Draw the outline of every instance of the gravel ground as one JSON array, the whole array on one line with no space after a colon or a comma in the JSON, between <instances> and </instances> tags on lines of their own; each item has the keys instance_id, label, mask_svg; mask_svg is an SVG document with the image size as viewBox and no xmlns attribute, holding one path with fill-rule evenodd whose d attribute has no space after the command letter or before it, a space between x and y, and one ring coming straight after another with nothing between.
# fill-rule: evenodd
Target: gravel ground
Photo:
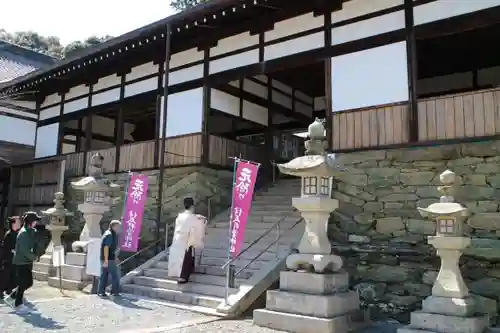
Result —
<instances>
[{"instance_id":1,"label":"gravel ground","mask_svg":"<svg viewBox=\"0 0 500 333\"><path fill-rule=\"evenodd\" d=\"M21 315L13 313L12 309L4 305L0 305L0 333L35 333L48 332L71 333L114 333L137 332L146 333L157 332L180 324L211 320L215 318L146 301L123 297L115 299L102 299L96 296L84 296L73 298L63 298L49 301L35 302L29 305L32 309L30 313Z\"/></svg>"},{"instance_id":2,"label":"gravel ground","mask_svg":"<svg viewBox=\"0 0 500 333\"><path fill-rule=\"evenodd\" d=\"M246 319L230 320L222 320L196 325L188 326L181 328L167 329L161 333L286 333L288 332L274 330L253 325L251 318L244 318ZM382 323L373 324L373 326L356 333L396 333L396 329L401 325ZM312 328L310 332L315 332Z\"/></svg>"}]
</instances>

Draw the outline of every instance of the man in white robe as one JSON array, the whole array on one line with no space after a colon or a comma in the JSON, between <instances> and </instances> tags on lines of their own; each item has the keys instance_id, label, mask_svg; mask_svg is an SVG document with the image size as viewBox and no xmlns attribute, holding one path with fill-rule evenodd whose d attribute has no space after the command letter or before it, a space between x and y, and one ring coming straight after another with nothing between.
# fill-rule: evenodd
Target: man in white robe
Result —
<instances>
[{"instance_id":1,"label":"man in white robe","mask_svg":"<svg viewBox=\"0 0 500 333\"><path fill-rule=\"evenodd\" d=\"M189 277L194 270L195 262L195 248L200 250L203 246L203 239L205 232L206 218L200 215L194 214L194 199L185 197L184 202L185 211L179 214L176 220L173 241L170 249L168 261L168 276L177 280L181 283L188 283Z\"/></svg>"}]
</instances>

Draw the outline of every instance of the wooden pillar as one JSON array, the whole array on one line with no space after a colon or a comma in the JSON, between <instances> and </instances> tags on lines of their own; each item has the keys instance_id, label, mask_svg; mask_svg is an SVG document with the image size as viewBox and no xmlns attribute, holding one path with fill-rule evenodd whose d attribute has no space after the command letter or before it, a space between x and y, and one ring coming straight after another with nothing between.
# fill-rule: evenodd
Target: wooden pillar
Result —
<instances>
[{"instance_id":1,"label":"wooden pillar","mask_svg":"<svg viewBox=\"0 0 500 333\"><path fill-rule=\"evenodd\" d=\"M204 167L209 165L210 148L209 143L210 136L209 129L210 108L211 102L211 90L209 82L209 51L208 47L204 50L203 85L203 104L202 108L203 112L202 123L202 146L201 163Z\"/></svg>"},{"instance_id":2,"label":"wooden pillar","mask_svg":"<svg viewBox=\"0 0 500 333\"><path fill-rule=\"evenodd\" d=\"M272 173L274 157L273 137L275 133L275 130L273 122L273 102L272 98L273 86L273 80L270 75L267 75L267 101L268 121L268 125L265 130L264 136L266 161L265 161L264 165L267 170L268 178ZM296 104L292 99L292 105Z\"/></svg>"},{"instance_id":3,"label":"wooden pillar","mask_svg":"<svg viewBox=\"0 0 500 333\"><path fill-rule=\"evenodd\" d=\"M409 130L409 142L416 142L419 140L418 133L419 132L418 125L418 104L416 88L417 80L417 63L416 42L414 26L413 0L404 0L405 23L406 37L407 58L408 80L409 102L409 122L408 126Z\"/></svg>"},{"instance_id":4,"label":"wooden pillar","mask_svg":"<svg viewBox=\"0 0 500 333\"><path fill-rule=\"evenodd\" d=\"M81 152L82 150L82 144L81 144L83 128L83 118L81 118L77 120L77 126L78 132L76 136L76 143L75 152Z\"/></svg>"},{"instance_id":5,"label":"wooden pillar","mask_svg":"<svg viewBox=\"0 0 500 333\"><path fill-rule=\"evenodd\" d=\"M66 93L62 93L61 96L60 108L59 121L58 136L57 151L57 155L61 155L62 153L63 142L64 132L64 125L62 121L61 120L64 113L65 97Z\"/></svg>"},{"instance_id":6,"label":"wooden pillar","mask_svg":"<svg viewBox=\"0 0 500 333\"><path fill-rule=\"evenodd\" d=\"M160 145L159 154L159 185L157 199L156 231L156 243L157 241L156 252L158 253L160 249L159 239L160 241L160 223L162 215L163 190L165 161L165 146L167 131L168 103L169 85L169 74L171 51L171 36L172 32L171 25L167 25L165 39L165 57L164 68L163 91L163 115L162 120ZM166 225L166 231L168 231L168 225ZM165 242L167 243L168 239L166 237Z\"/></svg>"},{"instance_id":7,"label":"wooden pillar","mask_svg":"<svg viewBox=\"0 0 500 333\"><path fill-rule=\"evenodd\" d=\"M91 149L92 135L92 114L91 112L87 112L87 117L86 115L84 124L85 130L85 140L83 149L84 153L83 160L84 165L83 166L83 174L87 174L87 160L88 154ZM93 85L94 84L89 84L89 90L88 109L90 109L92 105Z\"/></svg>"},{"instance_id":8,"label":"wooden pillar","mask_svg":"<svg viewBox=\"0 0 500 333\"><path fill-rule=\"evenodd\" d=\"M333 135L332 131L333 127L332 107L332 87L331 82L332 74L331 57L329 57L324 60L325 76L325 125L328 147L328 151L333 151ZM329 48L332 44L332 31L331 27L332 23L331 16L332 9L326 9L324 13L324 27L325 47ZM314 111L314 100L313 102L313 113Z\"/></svg>"},{"instance_id":9,"label":"wooden pillar","mask_svg":"<svg viewBox=\"0 0 500 333\"><path fill-rule=\"evenodd\" d=\"M122 73L121 77L120 90L119 109L117 117L115 120L115 124L114 139L116 144L115 163L115 173L119 172L120 166L120 157L121 147L124 142L124 107L123 103L125 91L125 83L126 75Z\"/></svg>"},{"instance_id":10,"label":"wooden pillar","mask_svg":"<svg viewBox=\"0 0 500 333\"><path fill-rule=\"evenodd\" d=\"M163 55L161 60L159 61L158 70L157 96L156 101L155 129L155 135L154 158L154 167L159 168L160 148L160 138L162 134L161 130L162 126L161 116L162 108L163 84L163 80L164 68L166 65L165 55Z\"/></svg>"}]
</instances>

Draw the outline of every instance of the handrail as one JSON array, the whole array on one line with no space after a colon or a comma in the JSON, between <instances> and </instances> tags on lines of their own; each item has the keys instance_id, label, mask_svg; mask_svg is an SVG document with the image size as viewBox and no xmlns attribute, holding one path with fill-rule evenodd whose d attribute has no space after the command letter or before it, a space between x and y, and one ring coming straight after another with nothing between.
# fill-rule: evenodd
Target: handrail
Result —
<instances>
[{"instance_id":1,"label":"handrail","mask_svg":"<svg viewBox=\"0 0 500 333\"><path fill-rule=\"evenodd\" d=\"M277 243L281 237L282 236L294 228L300 223L305 220L301 217L292 227L288 228L275 239L277 240L274 241L267 247L263 250L255 257L243 267L236 271L234 275L237 276L245 269L258 259L261 256L271 247Z\"/></svg>"},{"instance_id":2,"label":"handrail","mask_svg":"<svg viewBox=\"0 0 500 333\"><path fill-rule=\"evenodd\" d=\"M290 217L291 214L287 214L287 215L278 221L276 222L270 227L261 235L256 239L247 247L243 250L236 256L226 262L222 267L223 269L238 259L239 259L242 254L243 254L257 243L263 238L267 235L276 227L289 217ZM296 209L294 209L295 213Z\"/></svg>"},{"instance_id":3,"label":"handrail","mask_svg":"<svg viewBox=\"0 0 500 333\"><path fill-rule=\"evenodd\" d=\"M117 266L119 267L121 266L133 258L137 257L140 253L141 254L147 250L148 250L162 241L166 240L165 239L165 237L163 237L159 239L154 241L144 248L143 248L136 252L131 256L120 262Z\"/></svg>"}]
</instances>

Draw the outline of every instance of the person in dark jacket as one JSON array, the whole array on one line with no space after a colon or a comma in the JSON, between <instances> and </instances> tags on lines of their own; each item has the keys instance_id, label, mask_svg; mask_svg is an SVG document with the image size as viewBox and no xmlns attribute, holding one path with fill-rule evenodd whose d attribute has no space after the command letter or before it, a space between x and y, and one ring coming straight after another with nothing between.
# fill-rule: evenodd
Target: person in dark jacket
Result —
<instances>
[{"instance_id":1,"label":"person in dark jacket","mask_svg":"<svg viewBox=\"0 0 500 333\"><path fill-rule=\"evenodd\" d=\"M18 232L21 227L21 221L19 216L8 217L9 229L4 237L2 255L0 259L0 264L3 268L2 276L1 274L0 279L0 296L6 295L10 295L12 291L16 285L16 278L15 271L13 265L13 259Z\"/></svg>"},{"instance_id":2,"label":"person in dark jacket","mask_svg":"<svg viewBox=\"0 0 500 333\"><path fill-rule=\"evenodd\" d=\"M34 252L38 259L39 258L43 255L44 255L52 239L52 237L51 232L47 229L45 224L40 223L38 223L34 226L35 230L35 243Z\"/></svg>"},{"instance_id":3,"label":"person in dark jacket","mask_svg":"<svg viewBox=\"0 0 500 333\"><path fill-rule=\"evenodd\" d=\"M33 276L32 272L33 266L33 262L38 259L35 250L35 224L40 221L41 217L35 212L30 211L25 213L23 216L23 227L19 230L17 238L13 260L14 267L15 267L17 283L18 283L16 291L4 300L7 304L15 307L17 311L23 312L28 310L23 303L24 292L33 285ZM15 299L14 305L12 303L11 298Z\"/></svg>"}]
</instances>

